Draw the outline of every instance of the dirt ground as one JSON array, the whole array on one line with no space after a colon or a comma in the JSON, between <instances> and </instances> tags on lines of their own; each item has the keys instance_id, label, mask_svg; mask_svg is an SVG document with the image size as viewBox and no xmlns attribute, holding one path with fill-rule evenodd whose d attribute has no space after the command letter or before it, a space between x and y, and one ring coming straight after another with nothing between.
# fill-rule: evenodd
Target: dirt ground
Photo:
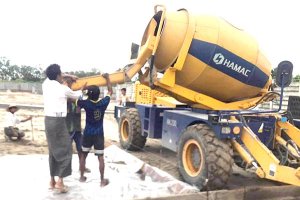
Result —
<instances>
[{"instance_id":1,"label":"dirt ground","mask_svg":"<svg viewBox=\"0 0 300 200\"><path fill-rule=\"evenodd\" d=\"M33 116L32 122L30 121L19 124L19 128L25 132L25 138L21 141L17 142L7 141L4 136L5 116L6 112L5 108L0 108L0 155L13 154L21 155L32 154L48 154L48 149L44 129L44 124L43 109L20 109L17 113L20 119L30 115ZM176 153L162 147L162 146L159 140L154 140L148 139L145 148L139 152L129 152L153 166L155 166L167 172L177 178L180 179L177 169L177 162ZM251 171L245 171L235 166L233 175L230 179L226 189L232 190L233 189L243 189L254 186L278 186L282 184L260 179ZM42 96L36 94L16 92L0 92L0 103L5 104L14 103L19 104L42 105L43 103ZM118 125L113 116L112 112L108 112L105 116L104 126L106 139L105 144L107 146L111 144L119 145L118 142ZM108 110L112 111L116 102L111 102ZM82 127L84 127L85 114L82 114ZM75 146L74 144L73 147L74 153L76 153Z\"/></svg>"},{"instance_id":2,"label":"dirt ground","mask_svg":"<svg viewBox=\"0 0 300 200\"><path fill-rule=\"evenodd\" d=\"M19 119L23 119L29 116L33 116L32 121L29 121L19 124L18 127L20 130L24 131L25 135L24 139L17 142L7 141L4 136L5 118L6 114L6 110L4 107L0 109L0 155L11 154L23 155L30 154L48 154L48 149L45 134L43 110L41 109L21 109L16 113ZM0 92L0 104L9 104L13 103L17 105L23 105L23 104L36 106L39 105L43 105L43 100L42 95L34 94L23 92L12 92L9 91L5 92ZM105 123L109 124L113 123L113 114L108 114L105 118ZM108 133L107 141L107 145L114 142L115 136ZM82 119L82 127L84 127L85 120L85 116L83 112ZM107 132L111 132L110 128L111 125L107 126L104 126L108 128ZM113 109L112 104L108 109Z\"/></svg>"}]
</instances>

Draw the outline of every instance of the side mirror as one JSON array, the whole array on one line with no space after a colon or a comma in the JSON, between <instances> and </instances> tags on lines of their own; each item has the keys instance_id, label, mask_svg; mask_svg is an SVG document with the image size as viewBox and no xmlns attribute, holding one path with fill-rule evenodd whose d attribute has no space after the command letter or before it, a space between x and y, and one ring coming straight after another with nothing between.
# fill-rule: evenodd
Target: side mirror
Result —
<instances>
[{"instance_id":1,"label":"side mirror","mask_svg":"<svg viewBox=\"0 0 300 200\"><path fill-rule=\"evenodd\" d=\"M283 61L279 63L276 74L276 85L278 85L280 87L286 87L290 85L292 81L293 76L292 78L293 64L289 61Z\"/></svg>"}]
</instances>

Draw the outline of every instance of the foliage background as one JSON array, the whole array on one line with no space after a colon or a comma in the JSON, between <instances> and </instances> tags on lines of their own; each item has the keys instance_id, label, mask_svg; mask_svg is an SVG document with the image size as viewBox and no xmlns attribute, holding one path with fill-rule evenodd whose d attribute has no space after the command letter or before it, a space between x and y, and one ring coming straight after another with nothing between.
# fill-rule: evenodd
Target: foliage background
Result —
<instances>
[{"instance_id":1,"label":"foliage background","mask_svg":"<svg viewBox=\"0 0 300 200\"><path fill-rule=\"evenodd\" d=\"M0 80L7 81L11 81L32 82L42 82L45 78L44 70L43 69L39 67L35 67L24 65L19 66L17 65L12 65L10 61L10 60L5 57L0 57ZM83 77L96 75L101 74L101 72L95 68L94 68L89 71L79 70L81 71L75 71L65 72L79 77Z\"/></svg>"}]
</instances>

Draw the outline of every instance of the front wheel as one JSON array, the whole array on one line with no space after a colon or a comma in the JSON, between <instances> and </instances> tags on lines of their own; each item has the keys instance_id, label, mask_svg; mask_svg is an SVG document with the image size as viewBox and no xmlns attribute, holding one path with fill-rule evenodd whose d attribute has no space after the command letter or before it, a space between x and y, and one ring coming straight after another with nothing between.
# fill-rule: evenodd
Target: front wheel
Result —
<instances>
[{"instance_id":1,"label":"front wheel","mask_svg":"<svg viewBox=\"0 0 300 200\"><path fill-rule=\"evenodd\" d=\"M220 140L216 138L215 134L212 129L208 126L204 124L197 124L188 127L183 133L180 139L178 149L178 163L179 171L183 179L188 183L192 185L196 185L200 189L207 189L211 190L224 188L232 172L233 158L232 159L233 151L229 142Z\"/></svg>"},{"instance_id":2,"label":"front wheel","mask_svg":"<svg viewBox=\"0 0 300 200\"><path fill-rule=\"evenodd\" d=\"M136 151L142 149L145 145L146 141L146 137L141 135L141 123L139 115L138 110L134 108L129 108L122 113L119 123L119 137L122 148L129 150Z\"/></svg>"}]
</instances>

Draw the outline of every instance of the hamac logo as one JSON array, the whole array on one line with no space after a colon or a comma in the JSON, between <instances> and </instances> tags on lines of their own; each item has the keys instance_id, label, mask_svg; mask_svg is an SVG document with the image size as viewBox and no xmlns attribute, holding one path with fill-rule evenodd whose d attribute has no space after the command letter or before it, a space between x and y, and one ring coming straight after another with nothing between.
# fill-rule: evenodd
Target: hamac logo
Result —
<instances>
[{"instance_id":1,"label":"hamac logo","mask_svg":"<svg viewBox=\"0 0 300 200\"><path fill-rule=\"evenodd\" d=\"M241 74L246 77L248 77L251 72L251 70L244 67L224 57L224 55L220 53L216 53L213 58L214 63L217 65L221 65L240 74Z\"/></svg>"},{"instance_id":2,"label":"hamac logo","mask_svg":"<svg viewBox=\"0 0 300 200\"><path fill-rule=\"evenodd\" d=\"M225 58L224 57L221 53L217 53L217 55L216 53L213 59L213 61L216 63L214 64L218 64L218 65L223 63L223 62Z\"/></svg>"}]
</instances>

